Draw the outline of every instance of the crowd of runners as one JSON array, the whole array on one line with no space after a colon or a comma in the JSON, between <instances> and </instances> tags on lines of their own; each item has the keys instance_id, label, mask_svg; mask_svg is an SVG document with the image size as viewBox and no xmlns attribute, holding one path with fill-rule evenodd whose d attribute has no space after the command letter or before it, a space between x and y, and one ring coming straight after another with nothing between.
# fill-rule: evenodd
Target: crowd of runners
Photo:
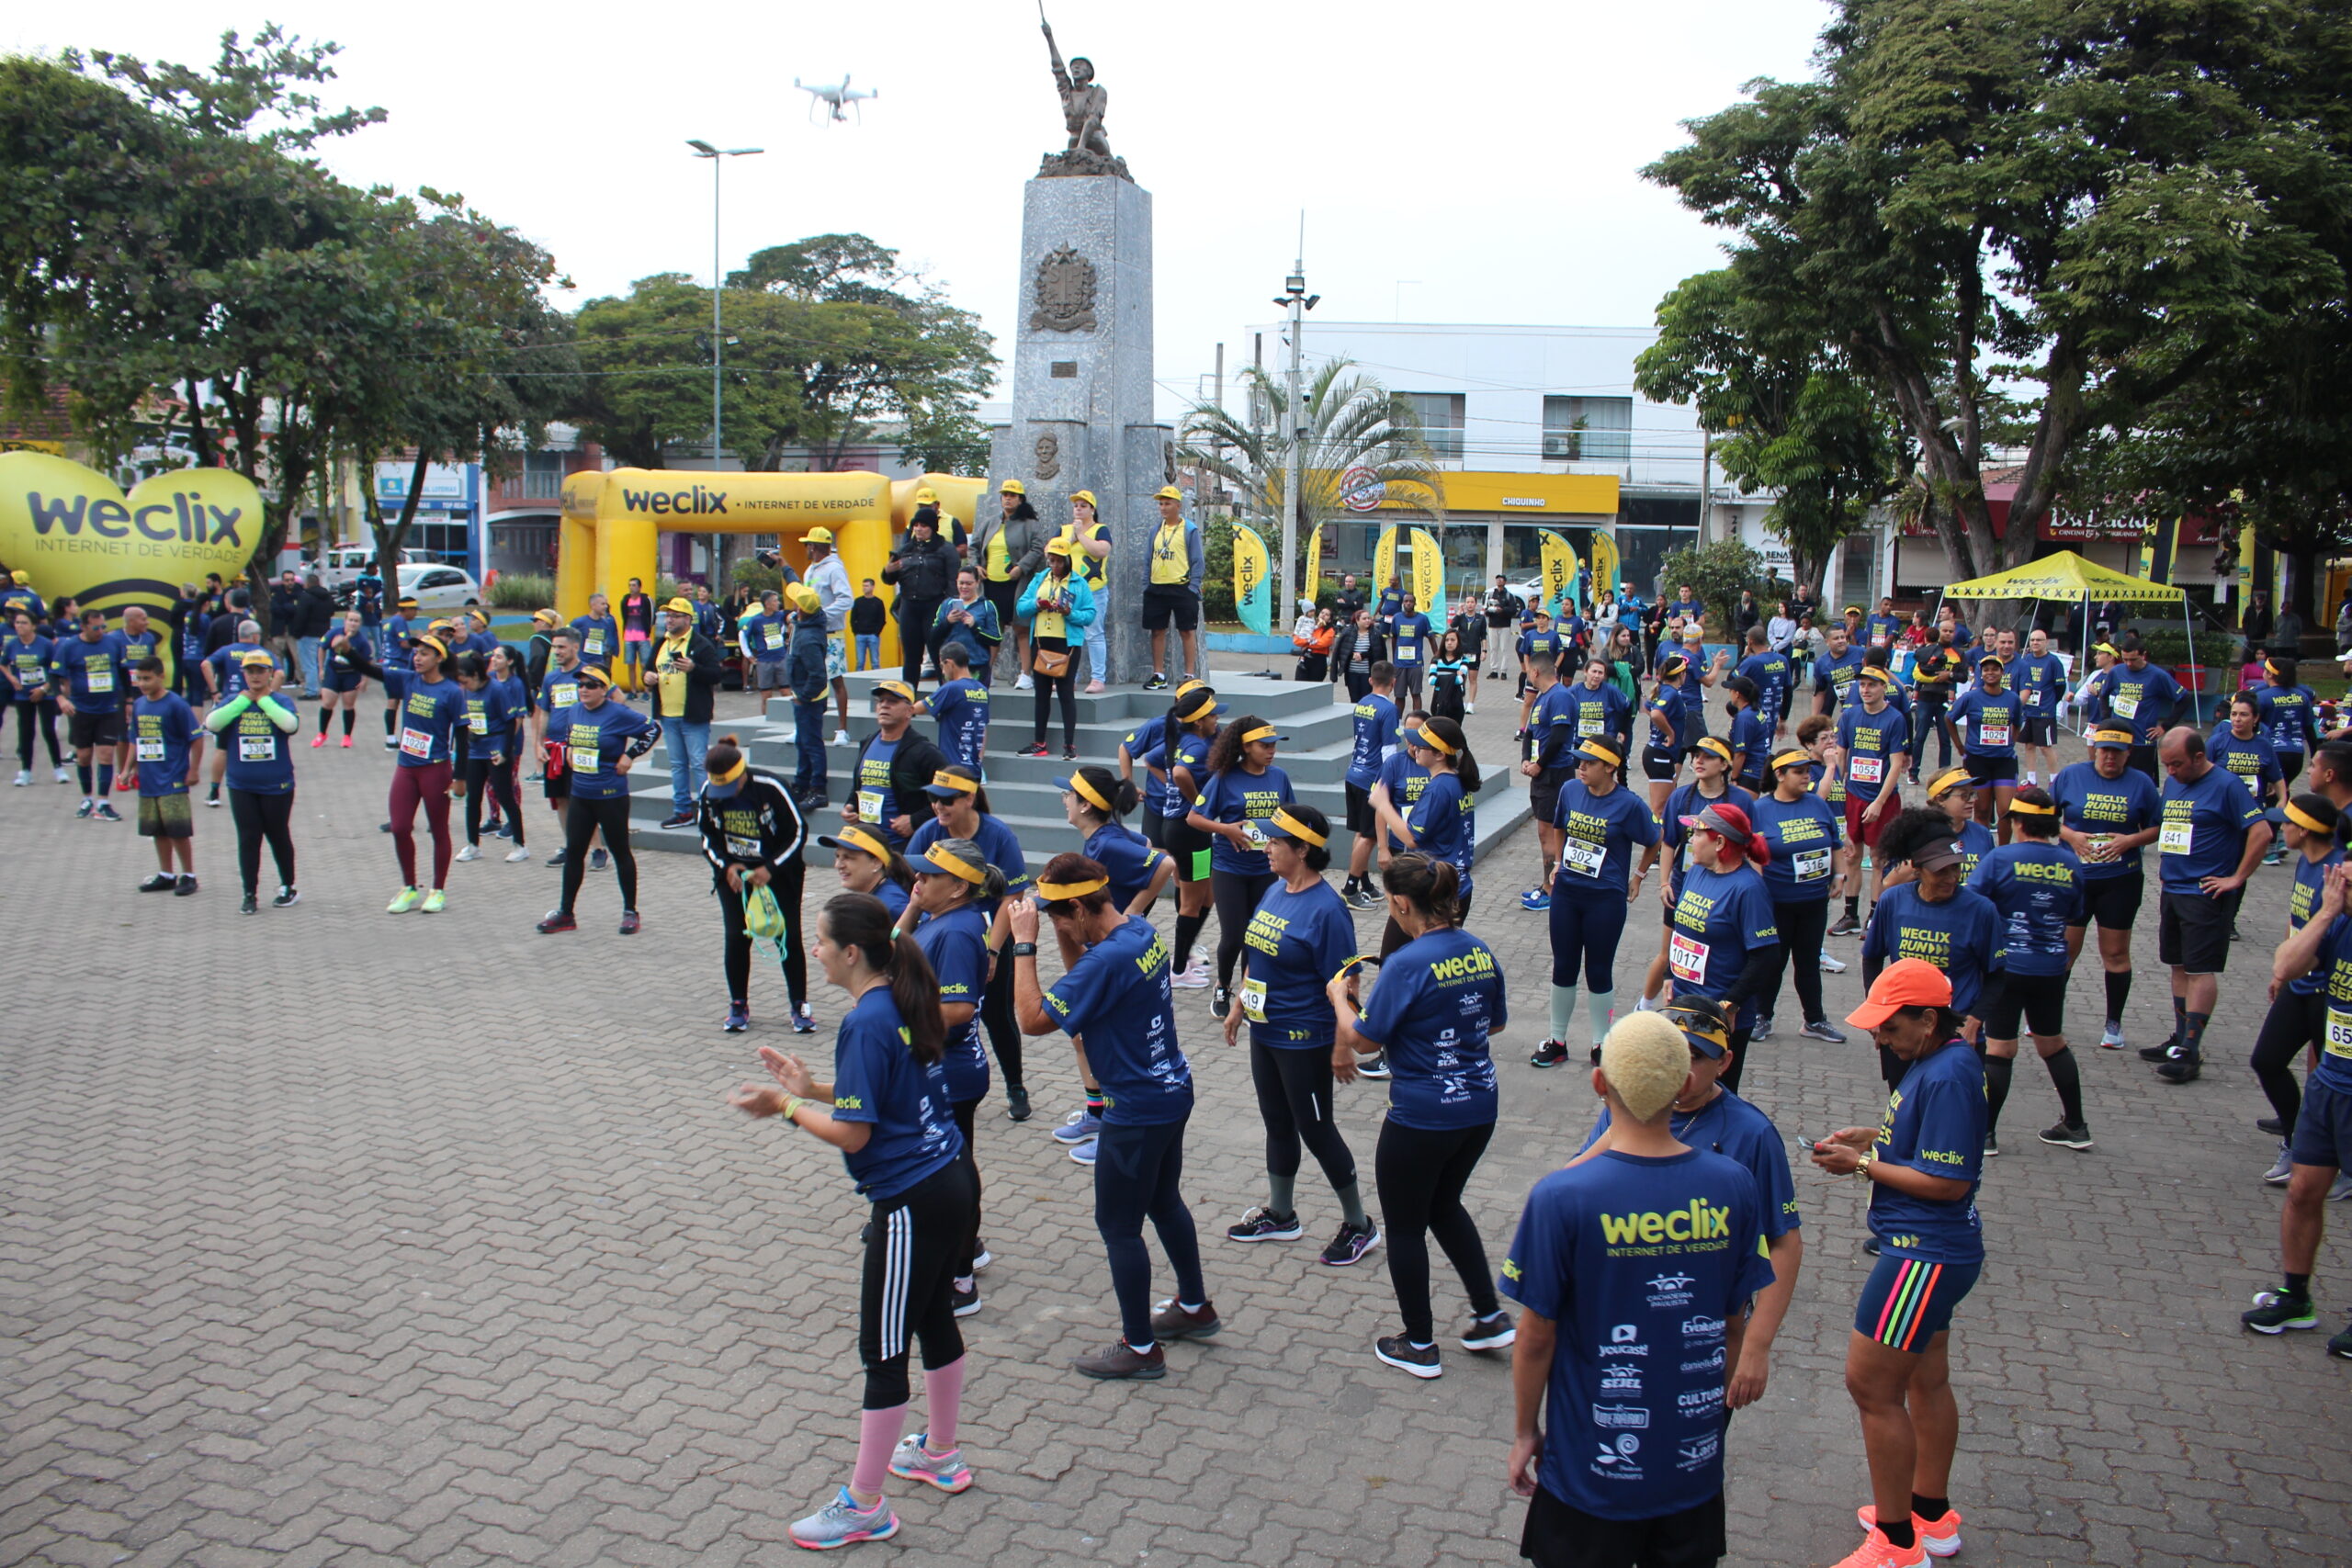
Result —
<instances>
[{"instance_id":1,"label":"crowd of runners","mask_svg":"<svg viewBox=\"0 0 2352 1568\"><path fill-rule=\"evenodd\" d=\"M660 742L671 768L671 827L699 833L719 912L728 1033L751 1029L754 954L775 944L793 1032L820 1028L808 960L843 998L829 1070L769 1045L734 1104L834 1145L871 1210L857 1320L865 1385L853 1474L792 1536L820 1550L897 1534L888 1476L961 1493L974 1483L957 1436L966 1354L958 1322L983 1309L981 1106L997 1086L1015 1123L1033 1118L1025 1041L1067 1036L1048 1076L1078 1103L1049 1132L1091 1176L1118 1335L1072 1365L1089 1379L1159 1380L1180 1369L1169 1348L1223 1329L1182 1175L1193 1091L1187 1043L1244 1044L1266 1142L1263 1193L1223 1228L1226 1245L1288 1244L1309 1229L1296 1181L1308 1154L1331 1194L1319 1264L1345 1269L1384 1250L1396 1318L1366 1351L1403 1375L1442 1375L1430 1240L1459 1279L1458 1347L1514 1353L1511 1483L1531 1500L1521 1549L1539 1564L1697 1563L1721 1557L1729 1416L1762 1395L1804 1261L1792 1157L1869 1186L1871 1273L1855 1307L1847 1369L1871 1472L1852 1568L1917 1564L1961 1549L1948 1479L1959 1419L1948 1381L1952 1321L1985 1259L1974 1199L2029 1036L2057 1102L2043 1144L2094 1146L2065 1017L2068 976L2095 931L2104 1049L2120 1050L2150 870L2175 1028L2139 1051L2162 1086L2198 1079L2233 943L2275 949L2253 1065L2275 1112L2267 1182L2286 1186L2282 1278L2244 1317L2263 1334L2315 1326L2309 1277L2352 1132L2352 741L2325 739L2291 662L2276 659L2212 732L2167 724L2182 694L2127 631L2075 682L2041 632L1977 638L1954 623L1899 660L1857 609L1811 660L1776 648L1762 626L1710 657L1694 616L1649 649L1558 604L1472 652L1521 678L1518 757L1539 832L1535 885L1478 904L1482 922L1544 918L1553 958L1531 1070L1589 1069L1598 1113L1581 1152L1534 1187L1498 1270L1464 1196L1495 1131L1503 1080L1490 1041L1510 1020L1503 963L1469 925L1481 770L1460 717L1416 705L1428 622L1396 585L1354 605L1327 669L1351 699L1343 817L1336 823L1293 790L1276 726L1220 701L1197 651L1200 532L1169 494L1139 603L1167 705L1098 759L1078 755L1071 695L1112 592L1091 501L1054 529L1008 484L998 518L966 541L925 507L890 573L922 584L902 677L874 685L871 731L852 739L845 687L856 598L820 536L808 570L743 619L738 643L752 689L791 698L796 772L756 767L738 736L711 734L721 654L693 602L628 592L572 620L541 610L523 648L500 643L484 617L347 616L292 671L243 615L218 646L180 648L142 616L44 605L21 576L0 598L26 786L40 743L91 818L130 794L157 863L141 890L194 895L193 806L229 806L245 911L299 899L291 804L299 749L347 746L379 691L397 914L445 910L452 862L529 859L526 794L553 807L560 891L539 932L575 931L588 876L611 872L622 935L640 929L628 775ZM1831 1046L1868 1035L1889 1093L1879 1119L1792 1144L1754 1100L1783 1025ZM1061 700L1064 831L1026 842L990 807L987 705L1008 643L1015 686L1035 691L1033 757ZM1335 1089L1363 1078L1385 1089L1369 1192L1334 1107ZM2242 894L2266 864L2291 883L2288 931L2239 933ZM1647 893L1659 918L1622 1003L1618 951ZM1867 1001L1833 1021L1819 976L1860 964ZM837 887L808 888L809 839L831 849ZM830 705L852 774L837 787L821 740ZM924 1429L907 1433L914 1350L924 1365ZM1210 992L1205 1023L1179 1014L1181 990ZM1147 1221L1174 1286L1155 1293ZM1150 919L1172 890L1172 933Z\"/></svg>"}]
</instances>

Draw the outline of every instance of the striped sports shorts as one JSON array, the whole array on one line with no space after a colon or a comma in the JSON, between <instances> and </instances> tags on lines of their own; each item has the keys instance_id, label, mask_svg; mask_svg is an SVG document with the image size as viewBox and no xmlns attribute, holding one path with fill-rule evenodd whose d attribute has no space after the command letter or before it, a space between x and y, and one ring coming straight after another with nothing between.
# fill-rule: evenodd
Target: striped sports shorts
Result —
<instances>
[{"instance_id":1,"label":"striped sports shorts","mask_svg":"<svg viewBox=\"0 0 2352 1568\"><path fill-rule=\"evenodd\" d=\"M1937 1335L1948 1329L1956 1306L1968 1294L1980 1275L1982 1264L1939 1263L1882 1254L1862 1292L1854 1322L1855 1331L1880 1344L1918 1354L1926 1353Z\"/></svg>"}]
</instances>

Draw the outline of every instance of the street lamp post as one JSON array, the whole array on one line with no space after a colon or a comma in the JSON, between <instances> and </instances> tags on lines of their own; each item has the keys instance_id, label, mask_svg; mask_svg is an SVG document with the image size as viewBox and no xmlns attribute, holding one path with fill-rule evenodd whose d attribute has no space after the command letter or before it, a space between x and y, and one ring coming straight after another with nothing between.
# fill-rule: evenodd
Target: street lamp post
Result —
<instances>
[{"instance_id":1,"label":"street lamp post","mask_svg":"<svg viewBox=\"0 0 2352 1568\"><path fill-rule=\"evenodd\" d=\"M720 165L725 157L762 154L763 148L718 149L704 140L688 139L695 156L710 161L713 170L713 321L711 335L712 374L710 460L715 473L720 461L722 431L721 380L723 344L721 309L723 284L720 239ZM708 542L710 575L717 578L719 559L719 536L713 532Z\"/></svg>"}]
</instances>

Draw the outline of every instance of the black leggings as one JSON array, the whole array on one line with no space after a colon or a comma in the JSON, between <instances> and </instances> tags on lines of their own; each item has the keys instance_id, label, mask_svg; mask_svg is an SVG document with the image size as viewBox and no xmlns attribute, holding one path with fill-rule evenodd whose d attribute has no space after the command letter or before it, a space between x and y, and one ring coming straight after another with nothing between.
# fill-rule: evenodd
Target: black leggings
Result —
<instances>
[{"instance_id":1,"label":"black leggings","mask_svg":"<svg viewBox=\"0 0 2352 1568\"><path fill-rule=\"evenodd\" d=\"M786 919L787 930L782 943L784 970L790 1006L797 1011L808 999L806 943L802 939L802 907L806 863L797 857L771 867L770 888ZM730 1001L748 1002L753 940L745 929L742 897L727 882L722 872L715 880L715 891L720 906L725 934L725 975Z\"/></svg>"},{"instance_id":2,"label":"black leggings","mask_svg":"<svg viewBox=\"0 0 2352 1568\"><path fill-rule=\"evenodd\" d=\"M514 832L514 840L518 848L526 846L526 829L516 784L517 756L510 751L503 765L495 765L489 755L469 755L466 764L465 832L468 844L480 845L481 817L485 793L493 794Z\"/></svg>"},{"instance_id":3,"label":"black leggings","mask_svg":"<svg viewBox=\"0 0 2352 1568\"><path fill-rule=\"evenodd\" d=\"M952 1279L959 1280L972 1277L978 1250L980 1222L980 1201L983 1186L978 1168L975 1127L977 1108L981 1100L949 1102L951 1111L963 1136L964 1147L960 1158L968 1169L971 1180L972 1206L971 1225L956 1256Z\"/></svg>"},{"instance_id":4,"label":"black leggings","mask_svg":"<svg viewBox=\"0 0 2352 1568\"><path fill-rule=\"evenodd\" d=\"M1069 670L1060 677L1050 677L1041 672L1032 672L1035 683L1034 738L1037 744L1045 743L1054 694L1059 693L1065 749L1075 748L1077 671L1083 656L1082 645L1069 654ZM1070 645L1061 638L1036 636L1032 641L1038 651L1069 651Z\"/></svg>"},{"instance_id":5,"label":"black leggings","mask_svg":"<svg viewBox=\"0 0 2352 1568\"><path fill-rule=\"evenodd\" d=\"M58 710L53 700L38 703L18 702L14 705L17 715L17 752L22 769L29 771L34 756L34 737L36 723L46 746L51 768L62 765L56 730Z\"/></svg>"},{"instance_id":6,"label":"black leggings","mask_svg":"<svg viewBox=\"0 0 2352 1568\"><path fill-rule=\"evenodd\" d=\"M238 840L238 859L243 891L247 897L256 897L263 840L268 841L281 886L295 886L295 852L290 831L290 818L295 796L292 790L270 795L230 787L227 794Z\"/></svg>"},{"instance_id":7,"label":"black leggings","mask_svg":"<svg viewBox=\"0 0 2352 1568\"><path fill-rule=\"evenodd\" d=\"M1477 1227L1460 1198L1492 1134L1493 1123L1439 1132L1405 1127L1392 1115L1384 1122L1375 1155L1376 1185L1385 1233L1388 1269L1408 1340L1418 1344L1434 1343L1427 1235L1433 1233L1465 1289L1474 1314L1483 1317L1500 1309Z\"/></svg>"},{"instance_id":8,"label":"black leggings","mask_svg":"<svg viewBox=\"0 0 2352 1568\"><path fill-rule=\"evenodd\" d=\"M865 1373L863 1409L891 1410L909 1403L908 1358L910 1339L920 1342L925 1369L936 1371L962 1358L965 1348L952 1305L955 1256L969 1235L977 1202L969 1165L956 1158L904 1192L872 1205L862 1277L859 1348Z\"/></svg>"},{"instance_id":9,"label":"black leggings","mask_svg":"<svg viewBox=\"0 0 2352 1568\"><path fill-rule=\"evenodd\" d=\"M1105 1123L1098 1135L1094 1190L1096 1224L1106 1248L1125 1341L1134 1348L1152 1343L1149 1258L1141 1235L1144 1220L1150 1218L1175 1275L1177 1302L1199 1307L1207 1302L1194 1222L1181 1194L1183 1137L1190 1112L1173 1122L1146 1125Z\"/></svg>"},{"instance_id":10,"label":"black leggings","mask_svg":"<svg viewBox=\"0 0 2352 1568\"><path fill-rule=\"evenodd\" d=\"M1792 966L1794 984L1806 1025L1825 1022L1820 961L1827 924L1830 900L1824 898L1790 903L1773 902L1774 919L1781 936L1781 959L1772 979L1758 999L1764 1015L1772 1016L1783 972Z\"/></svg>"},{"instance_id":11,"label":"black leggings","mask_svg":"<svg viewBox=\"0 0 2352 1568\"><path fill-rule=\"evenodd\" d=\"M2250 1066L2282 1124L2286 1138L2293 1137L2303 1097L2292 1068L2308 1045L2320 1037L2324 1022L2324 995L2299 995L2282 987L2261 1025L2252 1051Z\"/></svg>"},{"instance_id":12,"label":"black leggings","mask_svg":"<svg viewBox=\"0 0 2352 1568\"><path fill-rule=\"evenodd\" d=\"M1009 953L997 961L994 976L984 991L978 1016L1004 1079L1007 1093L1026 1088L1023 1074L1023 1034L1016 1023L1014 1008L1013 964Z\"/></svg>"},{"instance_id":13,"label":"black leggings","mask_svg":"<svg viewBox=\"0 0 2352 1568\"><path fill-rule=\"evenodd\" d=\"M1275 1048L1252 1042L1250 1063L1260 1111L1266 1129L1266 1167L1270 1176L1294 1178L1301 1166L1303 1145L1314 1155L1334 1190L1347 1188L1358 1179L1351 1151L1332 1120L1332 1055L1329 1043L1303 1048Z\"/></svg>"},{"instance_id":14,"label":"black leggings","mask_svg":"<svg viewBox=\"0 0 2352 1568\"><path fill-rule=\"evenodd\" d=\"M637 865L628 838L629 799L626 795L599 798L583 798L574 794L566 807L566 845L559 913L572 914L585 871L590 844L599 829L603 829L605 845L610 852L625 912L635 910L638 885Z\"/></svg>"},{"instance_id":15,"label":"black leggings","mask_svg":"<svg viewBox=\"0 0 2352 1568\"><path fill-rule=\"evenodd\" d=\"M2284 784L2290 792L2304 766L2306 753L2301 750L2279 750L2275 755L2283 777Z\"/></svg>"},{"instance_id":16,"label":"black leggings","mask_svg":"<svg viewBox=\"0 0 2352 1568\"><path fill-rule=\"evenodd\" d=\"M1212 869L1211 881L1213 905L1220 926L1216 964L1216 984L1220 989L1229 988L1231 977L1250 919L1268 891L1280 880L1270 871L1252 874Z\"/></svg>"},{"instance_id":17,"label":"black leggings","mask_svg":"<svg viewBox=\"0 0 2352 1568\"><path fill-rule=\"evenodd\" d=\"M902 598L899 603L899 633L902 645L902 678L910 685L919 685L924 667L928 634L943 600L936 598Z\"/></svg>"}]
</instances>

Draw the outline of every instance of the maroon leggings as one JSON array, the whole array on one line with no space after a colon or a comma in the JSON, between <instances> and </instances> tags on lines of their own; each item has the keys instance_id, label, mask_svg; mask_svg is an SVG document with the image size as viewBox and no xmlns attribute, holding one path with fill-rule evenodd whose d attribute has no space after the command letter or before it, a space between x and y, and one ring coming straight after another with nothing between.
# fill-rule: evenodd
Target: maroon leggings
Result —
<instances>
[{"instance_id":1,"label":"maroon leggings","mask_svg":"<svg viewBox=\"0 0 2352 1568\"><path fill-rule=\"evenodd\" d=\"M446 761L430 764L395 766L389 807L393 842L405 886L418 886L415 848L413 834L415 814L420 803L424 808L433 842L433 886L436 890L444 886L452 852L449 820L451 803L447 792L452 781L452 765Z\"/></svg>"}]
</instances>

